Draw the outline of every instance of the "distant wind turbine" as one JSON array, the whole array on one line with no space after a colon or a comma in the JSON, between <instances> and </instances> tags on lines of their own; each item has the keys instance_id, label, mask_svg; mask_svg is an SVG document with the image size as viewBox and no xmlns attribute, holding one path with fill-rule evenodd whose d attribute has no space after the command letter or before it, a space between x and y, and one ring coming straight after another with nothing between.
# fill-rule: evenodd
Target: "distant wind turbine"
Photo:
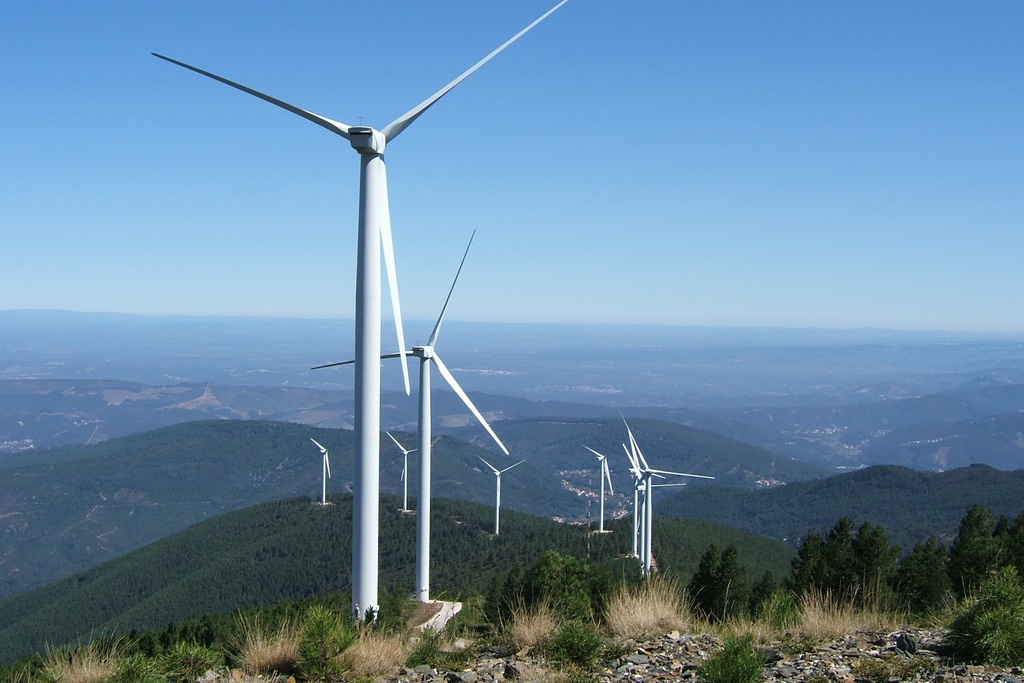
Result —
<instances>
[{"instance_id":1,"label":"distant wind turbine","mask_svg":"<svg viewBox=\"0 0 1024 683\"><path fill-rule=\"evenodd\" d=\"M328 450L322 445L311 437L310 439L320 450L323 456L323 472L322 505L327 506L326 495L326 481L330 476L330 468Z\"/></svg>"},{"instance_id":2,"label":"distant wind turbine","mask_svg":"<svg viewBox=\"0 0 1024 683\"><path fill-rule=\"evenodd\" d=\"M666 475L708 479L715 479L710 476L675 472L651 468L644 457L628 424L622 419L626 426L630 444L627 454L630 458L632 471L638 479L637 488L639 489L641 479L643 486L643 503L641 527L641 538L640 559L643 575L648 578L651 574L652 561L653 511L653 477L664 479Z\"/></svg>"},{"instance_id":3,"label":"distant wind turbine","mask_svg":"<svg viewBox=\"0 0 1024 683\"><path fill-rule=\"evenodd\" d=\"M420 359L419 410L419 425L420 479L417 519L417 542L416 597L420 602L429 602L430 537L432 428L431 395L431 364L436 365L442 376L505 454L510 453L442 361L435 348L446 311L475 235L474 230L432 332L426 345L413 347L411 354ZM350 364L352 360L318 366L314 369ZM399 354L386 354L381 358L397 358Z\"/></svg>"},{"instance_id":4,"label":"distant wind turbine","mask_svg":"<svg viewBox=\"0 0 1024 683\"><path fill-rule=\"evenodd\" d=\"M418 449L407 450L390 432L385 432L403 453L404 461L401 479L403 482L403 503L402 512L408 512L408 454Z\"/></svg>"},{"instance_id":5,"label":"distant wind turbine","mask_svg":"<svg viewBox=\"0 0 1024 683\"><path fill-rule=\"evenodd\" d=\"M403 374L407 395L410 391L408 372L404 362L405 343L399 302L384 156L385 147L427 110L470 75L550 15L569 0L562 0L555 6L424 101L379 130L368 126L353 126L322 116L212 73L156 53L152 55L256 97L301 117L347 140L360 156L360 169L355 338L356 360L354 426L356 446L352 555L352 608L357 620L378 612L379 556L379 501L380 365L378 361L381 350L380 272L381 249L386 266L400 352L403 357Z\"/></svg>"},{"instance_id":6,"label":"distant wind turbine","mask_svg":"<svg viewBox=\"0 0 1024 683\"><path fill-rule=\"evenodd\" d=\"M495 511L495 529L494 534L498 537L500 530L500 512L501 490L501 475L511 469L526 461L522 460L510 466L500 470L495 467L478 455L477 457L492 470L496 478Z\"/></svg>"},{"instance_id":7,"label":"distant wind turbine","mask_svg":"<svg viewBox=\"0 0 1024 683\"><path fill-rule=\"evenodd\" d=\"M583 446L596 456L600 465L600 512L599 533L605 533L604 525L605 513L605 482L607 481L609 492L614 495L614 491L612 485L607 457L588 446Z\"/></svg>"}]
</instances>

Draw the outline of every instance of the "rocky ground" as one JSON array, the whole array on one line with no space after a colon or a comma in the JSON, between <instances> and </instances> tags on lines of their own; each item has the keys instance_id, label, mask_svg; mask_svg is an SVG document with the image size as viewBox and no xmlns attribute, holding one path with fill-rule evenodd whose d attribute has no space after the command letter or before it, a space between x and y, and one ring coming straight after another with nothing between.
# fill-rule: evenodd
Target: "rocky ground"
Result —
<instances>
[{"instance_id":1,"label":"rocky ground","mask_svg":"<svg viewBox=\"0 0 1024 683\"><path fill-rule=\"evenodd\" d=\"M989 667L955 662L943 644L945 632L913 629L893 633L883 632L856 633L834 641L809 646L797 641L777 643L765 650L769 661L763 677L767 681L829 683L887 683L910 680L950 683L987 682L1024 683L1024 670ZM666 681L700 681L699 668L705 659L722 647L721 639L706 635L685 635L674 632L654 640L629 644L621 655L584 679L604 683ZM486 683L516 680L526 683L564 679L558 672L529 652L507 657L481 657L467 671L439 672L424 666L382 679L390 683Z\"/></svg>"},{"instance_id":2,"label":"rocky ground","mask_svg":"<svg viewBox=\"0 0 1024 683\"><path fill-rule=\"evenodd\" d=\"M944 643L946 632L907 628L897 632L859 632L836 640L812 644L796 639L775 643L764 650L768 661L762 680L778 683L895 683L899 681L918 681L936 683L1024 683L1024 669L984 666L954 661ZM631 683L669 681L700 681L700 665L723 646L721 639L708 635L688 635L675 632L644 642L615 643L620 652L614 659L604 662L593 672L572 676L573 681L587 680L602 683ZM529 650L517 654L483 653L466 669L458 671L440 671L427 666L399 670L396 674L375 679L383 683L494 683L507 681L521 683L553 683L569 680L569 676ZM244 679L238 671L223 677L236 683L253 683L253 679ZM293 683L294 679L282 678L263 683ZM210 673L203 683L216 683L219 677Z\"/></svg>"}]
</instances>

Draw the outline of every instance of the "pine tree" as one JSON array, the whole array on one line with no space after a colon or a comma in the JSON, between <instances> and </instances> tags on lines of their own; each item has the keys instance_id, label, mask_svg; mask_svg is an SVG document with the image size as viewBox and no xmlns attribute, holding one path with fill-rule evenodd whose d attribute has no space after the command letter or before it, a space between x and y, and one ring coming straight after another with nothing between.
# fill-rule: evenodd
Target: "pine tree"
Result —
<instances>
[{"instance_id":1,"label":"pine tree","mask_svg":"<svg viewBox=\"0 0 1024 683\"><path fill-rule=\"evenodd\" d=\"M891 596L892 587L901 550L899 546L890 544L885 529L880 525L873 525L865 521L858 529L852 543L857 591L861 600L868 601L873 599L884 600Z\"/></svg>"},{"instance_id":2,"label":"pine tree","mask_svg":"<svg viewBox=\"0 0 1024 683\"><path fill-rule=\"evenodd\" d=\"M857 582L856 564L853 546L853 531L854 523L852 519L844 517L837 521L833 529L829 531L824 540L823 551L825 566L824 582L819 588L836 596L849 596L856 590Z\"/></svg>"},{"instance_id":3,"label":"pine tree","mask_svg":"<svg viewBox=\"0 0 1024 683\"><path fill-rule=\"evenodd\" d=\"M1000 566L1000 545L994 534L995 524L991 512L987 506L975 504L970 507L961 521L958 534L950 548L947 565L948 573L954 592L961 597L972 593L981 583L984 578Z\"/></svg>"},{"instance_id":4,"label":"pine tree","mask_svg":"<svg viewBox=\"0 0 1024 683\"><path fill-rule=\"evenodd\" d=\"M946 566L947 549L934 535L926 541L918 542L910 553L900 564L896 577L897 592L902 603L914 614L921 614L940 607L950 592L950 581Z\"/></svg>"},{"instance_id":5,"label":"pine tree","mask_svg":"<svg viewBox=\"0 0 1024 683\"><path fill-rule=\"evenodd\" d=\"M715 613L722 620L738 615L745 611L749 600L750 592L745 576L745 570L739 563L737 548L731 543L722 554L715 577L716 598Z\"/></svg>"},{"instance_id":6,"label":"pine tree","mask_svg":"<svg viewBox=\"0 0 1024 683\"><path fill-rule=\"evenodd\" d=\"M717 600L716 589L716 577L718 573L720 562L720 552L715 544L711 544L700 558L698 567L688 585L688 593L693 601L694 606L705 619L712 619L715 613L715 605Z\"/></svg>"}]
</instances>

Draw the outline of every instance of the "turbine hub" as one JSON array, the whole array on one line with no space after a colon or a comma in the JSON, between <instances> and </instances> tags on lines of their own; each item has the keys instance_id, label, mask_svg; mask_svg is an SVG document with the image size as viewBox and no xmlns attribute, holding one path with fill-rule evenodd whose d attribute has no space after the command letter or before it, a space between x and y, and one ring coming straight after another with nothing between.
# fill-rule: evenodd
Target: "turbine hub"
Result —
<instances>
[{"instance_id":1,"label":"turbine hub","mask_svg":"<svg viewBox=\"0 0 1024 683\"><path fill-rule=\"evenodd\" d=\"M430 359L434 357L434 352L432 346L414 346L412 349L412 355L419 358L424 359Z\"/></svg>"},{"instance_id":2,"label":"turbine hub","mask_svg":"<svg viewBox=\"0 0 1024 683\"><path fill-rule=\"evenodd\" d=\"M383 154L386 144L386 140L383 134L371 127L359 126L354 126L349 128L349 140L352 147L361 154Z\"/></svg>"}]
</instances>

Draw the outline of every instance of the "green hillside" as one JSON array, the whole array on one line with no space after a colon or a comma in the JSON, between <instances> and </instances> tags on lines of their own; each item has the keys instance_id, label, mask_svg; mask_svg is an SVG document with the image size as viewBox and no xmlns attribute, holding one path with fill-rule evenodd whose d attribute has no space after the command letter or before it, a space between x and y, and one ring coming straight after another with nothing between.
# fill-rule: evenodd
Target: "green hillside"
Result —
<instances>
[{"instance_id":1,"label":"green hillside","mask_svg":"<svg viewBox=\"0 0 1024 683\"><path fill-rule=\"evenodd\" d=\"M321 454L309 440L311 436L330 449L333 478L328 483L328 492L350 490L354 472L352 432L273 422L223 420L185 423L90 446L78 446L7 456L0 460L0 551L0 598L8 597L110 559L203 520L245 506L296 495L319 496L321 488ZM498 464L498 457L451 437L443 437L434 444L435 495L486 502L493 498L493 476L480 471L479 453ZM563 489L559 482L528 465L514 470L504 479L505 505L551 516L582 509L573 494ZM402 455L385 435L381 448L381 490L396 494L401 491ZM416 483L418 459L410 458L411 481ZM416 437L398 432L397 436L411 446Z\"/></svg>"},{"instance_id":2,"label":"green hillside","mask_svg":"<svg viewBox=\"0 0 1024 683\"><path fill-rule=\"evenodd\" d=\"M241 507L297 495L320 496L321 457L310 436L330 449L333 478L328 482L328 492L350 491L354 471L352 431L320 429L298 424L262 421L218 420L184 423L93 445L24 452L0 459L0 598L10 597L128 552L203 520ZM607 500L608 517L630 510L625 457L620 448L626 432L620 419L562 420L503 422L498 428L515 458L527 460L502 478L504 508L570 521L584 521L597 516L598 464L582 443L609 453L617 492ZM715 475L714 485L748 486L772 473L785 480L821 476L822 470L783 458L711 433L656 420L638 420L631 424L647 456L658 467ZM477 457L481 455L497 466L515 461L491 450L486 434L460 429L467 441L444 435L433 442L433 495L488 504L494 499L494 478ZM386 435L381 442L381 491L401 494L402 455ZM410 495L415 495L419 460L410 457ZM408 448L416 445L415 434L394 433Z\"/></svg>"},{"instance_id":3,"label":"green hillside","mask_svg":"<svg viewBox=\"0 0 1024 683\"><path fill-rule=\"evenodd\" d=\"M968 507L975 503L986 505L996 514L1014 518L1024 509L1024 470L1005 472L981 464L945 472L921 472L897 466L877 466L820 480L801 482L765 490L744 490L706 487L690 489L681 494L664 496L656 509L662 515L706 520L795 544L809 532L828 527L841 517L880 524L887 529L890 539L906 549L934 534L947 540L955 536L960 521Z\"/></svg>"},{"instance_id":4,"label":"green hillside","mask_svg":"<svg viewBox=\"0 0 1024 683\"><path fill-rule=\"evenodd\" d=\"M275 501L236 511L203 522L122 557L0 603L0 660L10 660L25 652L98 633L157 628L170 622L210 613L230 613L234 608L349 589L351 560L351 496L342 495L325 508L304 497ZM502 535L493 537L493 507L435 498L432 519L432 593L436 596L461 596L485 590L495 573L531 563L549 548L600 562L625 555L630 548L630 519L612 523L613 533L600 535L533 516L502 510ZM781 576L787 572L793 551L785 545L708 523L656 518L654 553L661 569L688 577L695 569L700 556L710 543L736 545L752 579L767 570ZM415 566L415 515L398 511L399 498L382 497L380 581L382 590L412 591Z\"/></svg>"}]
</instances>

